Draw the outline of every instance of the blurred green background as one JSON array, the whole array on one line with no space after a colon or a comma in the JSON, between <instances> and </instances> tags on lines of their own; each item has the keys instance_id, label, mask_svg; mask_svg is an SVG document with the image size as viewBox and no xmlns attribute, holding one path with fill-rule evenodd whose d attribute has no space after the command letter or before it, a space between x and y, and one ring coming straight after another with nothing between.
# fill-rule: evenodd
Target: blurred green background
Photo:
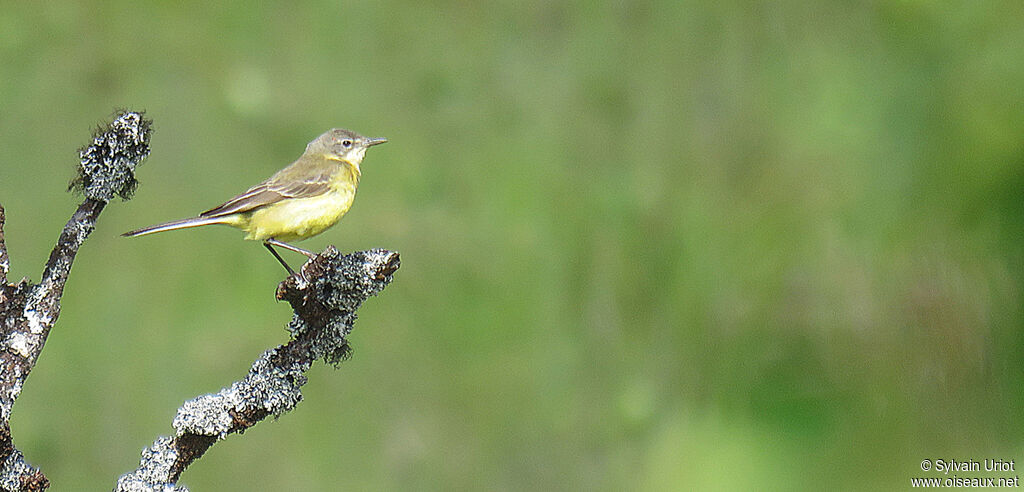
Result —
<instances>
[{"instance_id":1,"label":"blurred green background","mask_svg":"<svg viewBox=\"0 0 1024 492\"><path fill-rule=\"evenodd\" d=\"M135 200L110 205L74 266L58 323L13 413L14 441L60 490L108 490L157 436L166 434L181 402L239 379L262 350L285 341L290 309L272 296L284 273L264 249L230 228L205 228L129 240L117 236L125 230L198 213L262 180L298 156L308 141L335 125L392 140L368 153L358 199L341 224L302 246L398 250L404 262L392 285L362 308L352 339L355 355L338 370L317 365L296 411L218 444L182 476L191 490L860 490L908 488L923 459L1024 459L1024 311L1024 56L1024 8L1020 2L384 2L366 3L52 2L4 2L0 17L0 202L7 208L12 277L37 279L56 237L79 199L64 192L90 130L118 107L147 110L156 128Z\"/></svg>"}]
</instances>

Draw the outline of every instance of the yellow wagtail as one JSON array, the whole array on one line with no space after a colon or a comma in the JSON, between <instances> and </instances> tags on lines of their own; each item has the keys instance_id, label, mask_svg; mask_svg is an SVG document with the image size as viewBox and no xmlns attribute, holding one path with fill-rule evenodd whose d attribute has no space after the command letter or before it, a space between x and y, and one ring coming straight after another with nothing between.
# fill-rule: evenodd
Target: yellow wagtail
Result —
<instances>
[{"instance_id":1,"label":"yellow wagtail","mask_svg":"<svg viewBox=\"0 0 1024 492\"><path fill-rule=\"evenodd\" d=\"M291 275L295 273L272 246L278 246L313 257L313 253L284 242L305 239L321 233L338 222L352 206L361 174L360 165L368 148L386 142L387 138L368 138L345 129L332 129L310 142L299 159L256 186L218 206L191 218L168 222L127 232L121 235L128 237L140 236L165 231L214 224L225 224L247 232L246 240L260 240Z\"/></svg>"}]
</instances>

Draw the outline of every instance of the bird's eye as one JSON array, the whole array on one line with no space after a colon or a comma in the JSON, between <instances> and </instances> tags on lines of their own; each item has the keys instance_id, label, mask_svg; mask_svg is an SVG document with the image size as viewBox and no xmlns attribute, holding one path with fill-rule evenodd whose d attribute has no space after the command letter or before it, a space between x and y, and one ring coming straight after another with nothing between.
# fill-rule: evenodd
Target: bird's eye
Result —
<instances>
[{"instance_id":1,"label":"bird's eye","mask_svg":"<svg viewBox=\"0 0 1024 492\"><path fill-rule=\"evenodd\" d=\"M342 146L346 148L351 148L352 144L353 144L352 140L349 140L347 139L342 141Z\"/></svg>"}]
</instances>

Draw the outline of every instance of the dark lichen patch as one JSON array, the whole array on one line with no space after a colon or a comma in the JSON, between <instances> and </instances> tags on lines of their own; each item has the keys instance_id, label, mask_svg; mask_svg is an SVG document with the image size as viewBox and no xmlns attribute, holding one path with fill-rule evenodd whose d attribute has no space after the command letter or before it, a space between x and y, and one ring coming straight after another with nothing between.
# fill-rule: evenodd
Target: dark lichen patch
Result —
<instances>
[{"instance_id":1,"label":"dark lichen patch","mask_svg":"<svg viewBox=\"0 0 1024 492\"><path fill-rule=\"evenodd\" d=\"M352 349L347 339L357 318L356 311L368 297L378 294L391 280L400 263L398 253L379 249L342 255L332 246L303 266L303 275L311 281L300 285L301 280L293 276L294 284L289 284L294 292L302 292L302 295L278 296L291 302L297 311L287 328L296 339L304 338L312 328L314 334L309 348L316 359L321 359L330 364L337 365L350 357ZM319 326L311 327L309 319L314 319Z\"/></svg>"},{"instance_id":2,"label":"dark lichen patch","mask_svg":"<svg viewBox=\"0 0 1024 492\"><path fill-rule=\"evenodd\" d=\"M131 198L137 186L135 175L135 168L150 152L150 139L152 131L152 122L144 117L144 112L119 111L110 123L94 132L92 144L80 149L80 163L77 176L71 183L68 190L76 190L91 199L108 202L116 195L126 200Z\"/></svg>"}]
</instances>

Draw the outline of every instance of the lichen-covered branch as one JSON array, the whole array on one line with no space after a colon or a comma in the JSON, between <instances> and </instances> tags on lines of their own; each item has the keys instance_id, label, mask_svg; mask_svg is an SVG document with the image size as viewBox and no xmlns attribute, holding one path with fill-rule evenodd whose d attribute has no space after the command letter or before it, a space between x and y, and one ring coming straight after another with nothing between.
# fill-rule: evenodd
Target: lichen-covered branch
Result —
<instances>
[{"instance_id":1,"label":"lichen-covered branch","mask_svg":"<svg viewBox=\"0 0 1024 492\"><path fill-rule=\"evenodd\" d=\"M4 302L2 287L6 285L7 281L7 274L9 270L9 260L6 248L4 233L5 215L5 211L1 203L0 205L0 305Z\"/></svg>"},{"instance_id":2,"label":"lichen-covered branch","mask_svg":"<svg viewBox=\"0 0 1024 492\"><path fill-rule=\"evenodd\" d=\"M29 373L34 367L52 327L60 314L60 299L73 262L80 248L94 228L99 215L107 203L116 195L128 199L136 185L134 169L149 153L150 123L140 112L122 111L106 126L96 131L91 144L80 150L79 176L71 184L86 197L63 229L45 267L39 285L23 280L16 284L8 284L9 259L5 247L2 228L4 216L0 208L0 324L0 490L44 490L49 485L44 475L27 463L13 445L9 424L12 408Z\"/></svg>"},{"instance_id":3,"label":"lichen-covered branch","mask_svg":"<svg viewBox=\"0 0 1024 492\"><path fill-rule=\"evenodd\" d=\"M277 298L289 302L295 312L288 328L293 338L286 344L264 352L253 364L247 376L215 394L204 395L188 401L179 409L173 421L176 436L160 438L143 451L139 468L119 479L115 491L186 491L176 483L185 469L208 450L214 443L230 434L242 432L268 416L277 416L292 409L302 398L300 389L306 382L305 373L317 358L336 365L350 354L347 338L353 327L358 307L369 297L377 294L389 283L400 264L398 253L379 249L342 255L332 246L306 263L299 274L290 276L278 286Z\"/></svg>"},{"instance_id":4,"label":"lichen-covered branch","mask_svg":"<svg viewBox=\"0 0 1024 492\"><path fill-rule=\"evenodd\" d=\"M95 227L95 222L106 203L87 198L78 208L66 225L50 256L39 284L31 284L25 281L13 286L10 296L1 308L7 315L4 319L4 338L0 344L5 350L0 353L0 388L9 390L0 394L0 418L5 422L9 421L11 407L20 392L21 384L34 366L52 327L60 312L60 299L73 261L81 245Z\"/></svg>"}]
</instances>

